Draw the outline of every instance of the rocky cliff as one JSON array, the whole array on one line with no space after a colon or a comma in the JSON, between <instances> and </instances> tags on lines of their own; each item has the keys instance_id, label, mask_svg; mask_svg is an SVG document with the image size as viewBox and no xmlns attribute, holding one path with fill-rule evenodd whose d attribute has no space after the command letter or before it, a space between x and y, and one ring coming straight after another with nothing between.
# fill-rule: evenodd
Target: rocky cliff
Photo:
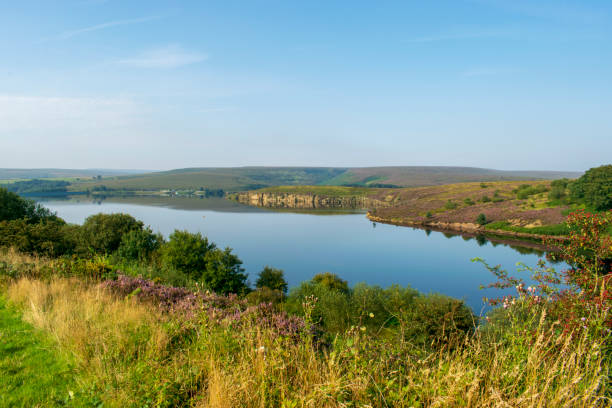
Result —
<instances>
[{"instance_id":1,"label":"rocky cliff","mask_svg":"<svg viewBox=\"0 0 612 408\"><path fill-rule=\"evenodd\" d=\"M337 196L331 196L312 194L299 194L276 192L254 192L247 192L237 193L227 197L241 203L259 207L276 208L317 209L369 209L383 207L388 207L392 203L364 196L355 195Z\"/></svg>"}]
</instances>

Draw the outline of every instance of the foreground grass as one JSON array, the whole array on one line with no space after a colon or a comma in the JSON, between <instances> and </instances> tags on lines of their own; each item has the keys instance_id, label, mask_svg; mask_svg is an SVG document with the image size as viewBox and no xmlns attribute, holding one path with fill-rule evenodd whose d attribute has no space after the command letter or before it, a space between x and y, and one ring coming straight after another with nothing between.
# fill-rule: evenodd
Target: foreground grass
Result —
<instances>
[{"instance_id":1,"label":"foreground grass","mask_svg":"<svg viewBox=\"0 0 612 408\"><path fill-rule=\"evenodd\" d=\"M22 309L26 320L55 337L63 349L73 354L79 363L79 375L93 384L104 405L117 407L140 406L260 407L269 406L296 407L343 407L348 406L449 407L460 406L483 407L517 406L526 407L587 407L606 406L604 364L597 345L582 341L558 344L543 328L532 344L518 333L508 333L494 341L483 334L468 338L453 348L444 347L437 351L418 350L406 343L375 340L358 330L339 336L326 348L317 348L309 336L297 341L277 336L258 328L256 324L239 327L225 327L214 324L203 317L188 321L164 315L149 305L138 304L132 299L118 299L98 287L67 279L45 282L25 277L11 285L7 291L8 298ZM38 381L38 396L55 389L54 380ZM27 351L29 364L34 368L38 354ZM33 384L19 390L16 398L25 398Z\"/></svg>"},{"instance_id":2,"label":"foreground grass","mask_svg":"<svg viewBox=\"0 0 612 408\"><path fill-rule=\"evenodd\" d=\"M63 406L71 401L70 394L74 395L73 365L61 354L56 344L50 337L49 332L41 332L20 318L21 313L13 307L9 307L4 298L0 296L0 407L11 407Z\"/></svg>"},{"instance_id":3,"label":"foreground grass","mask_svg":"<svg viewBox=\"0 0 612 408\"><path fill-rule=\"evenodd\" d=\"M400 318L397 334L381 338L357 326L321 345L308 331L297 337L281 336L261 326L257 320L218 322L205 313L189 316L161 311L155 304L138 301L137 296L117 296L97 283L53 275L54 262L9 251L0 258L5 264L3 296L11 306L0 308L3 338L0 348L2 384L10 384L0 401L0 406L53 406L65 403L80 406L135 407L603 407L610 406L605 339L594 339L581 332L564 338L555 335L556 323L547 321L547 315L505 315L499 324L486 324L474 333L446 344L429 347L417 346L400 334L413 323ZM62 359L61 355L70 355L75 369ZM10 349L12 343L24 345L20 352ZM73 391L75 399L67 400L68 391ZM11 342L4 341L8 326Z\"/></svg>"}]
</instances>

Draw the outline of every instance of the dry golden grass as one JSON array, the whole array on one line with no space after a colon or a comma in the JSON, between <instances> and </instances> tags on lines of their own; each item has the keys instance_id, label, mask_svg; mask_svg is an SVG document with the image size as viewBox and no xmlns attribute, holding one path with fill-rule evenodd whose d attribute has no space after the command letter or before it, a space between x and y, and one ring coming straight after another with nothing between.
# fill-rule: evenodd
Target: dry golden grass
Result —
<instances>
[{"instance_id":1,"label":"dry golden grass","mask_svg":"<svg viewBox=\"0 0 612 408\"><path fill-rule=\"evenodd\" d=\"M602 350L604 343L583 336L563 337L553 335L543 315L534 337L523 335L524 327L511 325L496 335L486 332L465 338L459 346L433 351L417 350L409 344L372 338L357 329L337 337L335 343L320 349L314 346L309 335L297 341L279 337L260 329L255 322L247 327L218 326L203 317L196 321L188 321L164 315L150 305L137 303L134 299L119 299L96 286L73 279L55 279L45 282L24 277L5 286L7 299L22 308L26 320L52 334L63 349L74 356L79 366L79 384L110 407L142 406L247 407L569 407L608 407L611 402L607 395L608 368ZM27 259L10 252L4 256L18 262ZM43 266L43 260L26 258Z\"/></svg>"}]
</instances>

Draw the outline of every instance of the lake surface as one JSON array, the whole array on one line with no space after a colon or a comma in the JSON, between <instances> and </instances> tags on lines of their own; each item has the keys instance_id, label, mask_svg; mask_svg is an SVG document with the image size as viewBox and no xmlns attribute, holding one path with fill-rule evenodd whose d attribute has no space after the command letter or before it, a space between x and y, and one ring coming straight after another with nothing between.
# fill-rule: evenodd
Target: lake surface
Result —
<instances>
[{"instance_id":1,"label":"lake surface","mask_svg":"<svg viewBox=\"0 0 612 408\"><path fill-rule=\"evenodd\" d=\"M382 224L374 224L361 212L343 213L339 212L309 213L279 212L250 207L222 199L150 198L109 199L96 203L85 197L68 200L51 199L39 201L69 222L81 224L91 214L121 212L128 213L166 236L176 229L200 232L221 247L230 246L243 262L251 282L255 281L258 272L266 265L282 269L291 287L311 278L317 273L325 271L336 273L351 284L365 282L385 287L393 284L408 285L425 293L437 292L463 299L479 314L483 308L482 296L499 296L499 290L479 290L479 285L494 282L493 276L481 265L470 261L473 257L482 257L491 265L500 264L510 271L515 271L517 260L534 267L542 254L522 253L507 245L436 232Z\"/></svg>"}]
</instances>

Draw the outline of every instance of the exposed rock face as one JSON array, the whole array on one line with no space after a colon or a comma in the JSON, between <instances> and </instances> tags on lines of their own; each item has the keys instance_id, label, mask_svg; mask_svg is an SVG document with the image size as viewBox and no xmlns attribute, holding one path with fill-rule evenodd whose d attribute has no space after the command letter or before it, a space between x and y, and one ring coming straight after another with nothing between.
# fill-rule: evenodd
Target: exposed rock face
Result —
<instances>
[{"instance_id":1,"label":"exposed rock face","mask_svg":"<svg viewBox=\"0 0 612 408\"><path fill-rule=\"evenodd\" d=\"M340 209L344 208L349 209L369 209L383 207L389 207L391 203L363 196L329 196L313 194L300 194L263 192L244 192L235 194L230 197L241 203L260 207L277 208L316 209L328 209L333 208Z\"/></svg>"}]
</instances>

